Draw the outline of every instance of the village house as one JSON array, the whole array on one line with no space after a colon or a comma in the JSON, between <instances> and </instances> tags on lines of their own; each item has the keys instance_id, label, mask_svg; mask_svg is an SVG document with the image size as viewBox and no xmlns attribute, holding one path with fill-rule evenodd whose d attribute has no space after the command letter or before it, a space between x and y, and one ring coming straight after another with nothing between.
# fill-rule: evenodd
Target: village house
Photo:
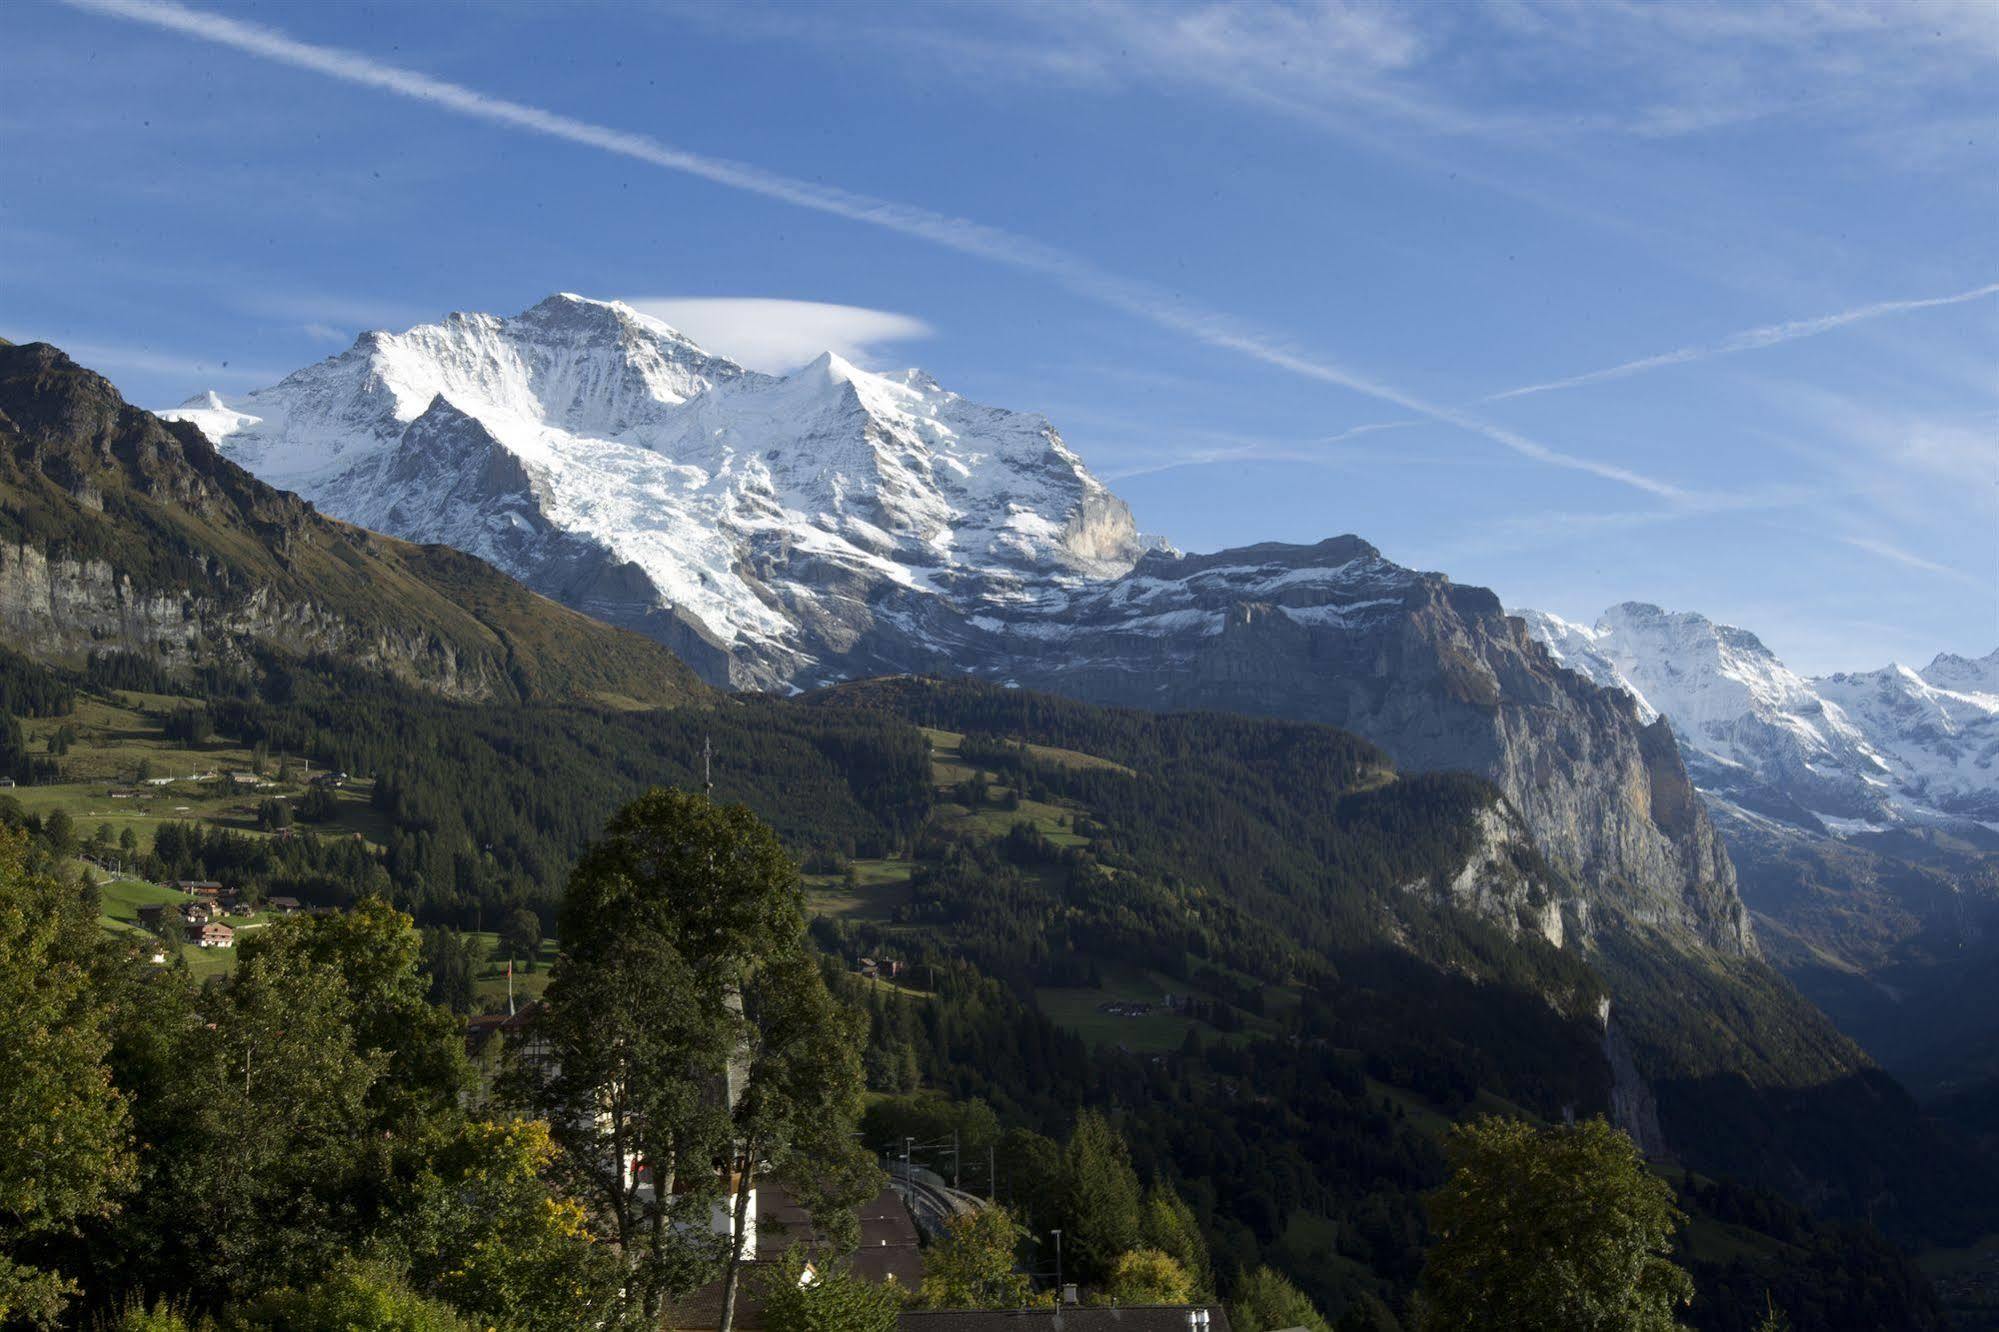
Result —
<instances>
[{"instance_id":1,"label":"village house","mask_svg":"<svg viewBox=\"0 0 1999 1332\"><path fill-rule=\"evenodd\" d=\"M217 922L203 923L197 930L190 932L189 941L202 948L233 948L234 930L230 926Z\"/></svg>"},{"instance_id":2,"label":"village house","mask_svg":"<svg viewBox=\"0 0 1999 1332\"><path fill-rule=\"evenodd\" d=\"M215 914L213 907L198 901L185 904L179 910L185 926L194 927L209 923Z\"/></svg>"},{"instance_id":3,"label":"village house","mask_svg":"<svg viewBox=\"0 0 1999 1332\"><path fill-rule=\"evenodd\" d=\"M223 885L217 881L207 880L177 880L166 885L178 891L210 901L219 899L223 892Z\"/></svg>"},{"instance_id":4,"label":"village house","mask_svg":"<svg viewBox=\"0 0 1999 1332\"><path fill-rule=\"evenodd\" d=\"M17 785L16 780L10 776L0 776L0 789L14 789Z\"/></svg>"},{"instance_id":5,"label":"village house","mask_svg":"<svg viewBox=\"0 0 1999 1332\"><path fill-rule=\"evenodd\" d=\"M267 899L266 906L274 913L285 915L293 914L299 911L301 905L297 898L286 896L275 896Z\"/></svg>"}]
</instances>

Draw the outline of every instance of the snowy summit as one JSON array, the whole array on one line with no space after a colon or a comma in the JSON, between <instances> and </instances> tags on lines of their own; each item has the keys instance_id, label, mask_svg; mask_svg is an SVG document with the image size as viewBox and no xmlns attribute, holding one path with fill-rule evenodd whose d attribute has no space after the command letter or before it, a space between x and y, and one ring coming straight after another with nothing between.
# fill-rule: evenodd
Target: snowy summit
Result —
<instances>
[{"instance_id":1,"label":"snowy summit","mask_svg":"<svg viewBox=\"0 0 1999 1332\"><path fill-rule=\"evenodd\" d=\"M1092 476L1044 417L971 404L919 371L873 374L829 353L784 378L765 376L707 352L666 324L625 305L560 293L511 318L462 313L399 334L367 332L344 352L231 402L210 392L164 415L194 422L232 459L338 517L411 540L451 544L484 558L550 596L665 639L717 681L768 688L810 679L822 658L851 652L889 616L905 634L911 620L936 620L939 632L981 607L1011 604L1074 580L1114 577L1131 568L1143 549L1128 508Z\"/></svg>"}]
</instances>

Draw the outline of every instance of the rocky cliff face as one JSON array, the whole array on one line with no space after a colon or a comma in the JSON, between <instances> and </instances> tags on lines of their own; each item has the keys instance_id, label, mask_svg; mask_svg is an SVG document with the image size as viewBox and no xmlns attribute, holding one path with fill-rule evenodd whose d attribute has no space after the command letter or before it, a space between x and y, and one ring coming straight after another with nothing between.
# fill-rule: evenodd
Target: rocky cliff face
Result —
<instances>
[{"instance_id":1,"label":"rocky cliff face","mask_svg":"<svg viewBox=\"0 0 1999 1332\"><path fill-rule=\"evenodd\" d=\"M1322 722L1354 731L1383 746L1403 770L1467 769L1493 779L1593 909L1677 932L1733 954L1756 947L1729 863L1664 723L1643 718L1628 696L1600 688L1554 662L1490 592L1396 566L1360 538L1342 537L1313 546L1265 545L1201 556L1148 555L1129 575L1054 605L987 622L1000 650L987 667L1019 683L1097 701L1157 708L1215 708Z\"/></svg>"},{"instance_id":2,"label":"rocky cliff face","mask_svg":"<svg viewBox=\"0 0 1999 1332\"><path fill-rule=\"evenodd\" d=\"M1556 948L1588 939L1591 929L1589 901L1549 873L1530 830L1516 812L1503 802L1496 802L1475 815L1474 845L1454 877L1440 884L1416 883L1404 886L1408 892L1433 892L1451 906L1482 916L1516 938L1524 934L1535 935Z\"/></svg>"},{"instance_id":3,"label":"rocky cliff face","mask_svg":"<svg viewBox=\"0 0 1999 1332\"><path fill-rule=\"evenodd\" d=\"M169 664L241 658L258 646L290 654L326 652L456 698L602 692L660 701L704 694L681 662L651 643L614 631L526 592L487 566L453 549L415 547L326 519L298 497L274 490L226 459L192 425L168 423L124 403L110 384L46 345L0 346L0 627L12 647L44 656L75 656L98 647L150 652Z\"/></svg>"},{"instance_id":4,"label":"rocky cliff face","mask_svg":"<svg viewBox=\"0 0 1999 1332\"><path fill-rule=\"evenodd\" d=\"M1585 626L1534 610L1520 615L1556 658L1632 699L1640 715L1670 724L1728 847L1770 958L1883 1063L1935 1085L1968 1078L1990 1063L1995 1027L1991 1000L1999 991L1999 674L1999 652L1982 659L1943 655L1919 671L1894 664L1874 671L1809 678L1794 672L1752 632L1693 613L1623 602Z\"/></svg>"},{"instance_id":5,"label":"rocky cliff face","mask_svg":"<svg viewBox=\"0 0 1999 1332\"><path fill-rule=\"evenodd\" d=\"M491 661L461 662L454 645L419 630L359 624L306 599L288 599L265 587L235 587L226 576L215 579L205 594L188 589L142 588L103 559L50 558L43 548L25 542L0 544L0 628L10 646L35 657L74 657L102 648L149 652L168 666L239 658L251 644L266 644L297 653L329 653L449 696L476 699L491 696L497 686Z\"/></svg>"}]
</instances>

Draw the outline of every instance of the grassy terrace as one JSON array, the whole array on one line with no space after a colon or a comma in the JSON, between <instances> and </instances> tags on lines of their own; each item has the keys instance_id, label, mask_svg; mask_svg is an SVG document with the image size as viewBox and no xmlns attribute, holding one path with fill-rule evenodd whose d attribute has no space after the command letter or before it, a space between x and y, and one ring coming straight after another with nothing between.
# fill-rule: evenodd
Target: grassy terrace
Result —
<instances>
[{"instance_id":1,"label":"grassy terrace","mask_svg":"<svg viewBox=\"0 0 1999 1332\"><path fill-rule=\"evenodd\" d=\"M100 879L101 911L100 921L107 933L115 937L129 936L145 947L157 946L160 941L140 924L139 909L146 906L166 905L173 909L194 899L164 885L134 878L105 876ZM235 967L235 949L206 949L185 943L180 954L198 980L229 973ZM239 942L245 934L268 926L269 916L222 916L221 921L236 930Z\"/></svg>"},{"instance_id":2,"label":"grassy terrace","mask_svg":"<svg viewBox=\"0 0 1999 1332\"><path fill-rule=\"evenodd\" d=\"M264 767L274 784L264 787L236 785L226 775L251 771L257 757L253 751L220 737L194 747L167 739L164 725L175 706L192 701L171 696L119 691L112 700L80 695L74 713L65 717L21 720L30 750L43 751L50 736L66 726L77 736L62 761L62 782L15 788L11 793L28 812L43 815L62 809L73 820L79 837L87 839L102 825L108 825L114 842L126 828L132 829L142 846L149 845L155 828L169 821L199 822L257 834L256 807L266 797L294 800L304 793L306 772L300 764L291 783L276 783L281 756L267 756ZM335 817L312 828L322 835L358 835L379 846L386 826L368 802L372 783L357 780L336 793ZM181 780L158 786L136 781L142 764L157 778L218 774L214 781Z\"/></svg>"}]
</instances>

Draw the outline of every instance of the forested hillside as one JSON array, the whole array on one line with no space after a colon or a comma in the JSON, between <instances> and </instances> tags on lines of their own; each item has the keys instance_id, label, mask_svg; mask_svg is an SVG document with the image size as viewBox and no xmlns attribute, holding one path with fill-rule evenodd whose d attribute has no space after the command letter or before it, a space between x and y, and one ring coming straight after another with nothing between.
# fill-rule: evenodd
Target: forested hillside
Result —
<instances>
[{"instance_id":1,"label":"forested hillside","mask_svg":"<svg viewBox=\"0 0 1999 1332\"><path fill-rule=\"evenodd\" d=\"M1398 780L1371 745L1323 728L1227 717L1119 713L983 687L893 686L928 730L884 712L879 691L796 703L750 700L679 713L459 703L326 661L271 661L178 700L101 683L145 675L141 665L99 656L90 675L10 661L10 688L54 714L27 721L29 748L110 700L155 708L162 746L291 755L351 779L324 825L301 820L283 837L220 810L200 824L159 818L138 856L152 878L213 878L337 907L380 891L442 936L525 904L553 927L555 896L575 854L612 807L650 784L700 785L708 749L718 798L745 801L776 826L808 872L818 945L850 971L897 972L895 983L855 982L873 1017L866 1067L878 1093L982 1100L1022 1131L1057 1137L1081 1104L1113 1110L1143 1171L1169 1177L1196 1208L1224 1272L1285 1269L1328 1308L1402 1299L1420 1270L1427 1231L1420 1197L1442 1177L1435 1127L1483 1108L1558 1120L1608 1110L1611 1079L1596 1011L1607 982L1583 957L1454 905L1442 888L1472 848L1471 816L1495 798L1481 782L1449 777ZM1777 1264L1799 1243L1833 1246L1840 1258L1810 1291L1890 1259L1785 1212L1793 1237L1722 1241L1697 1229L1690 1260ZM88 782L21 787L0 806L33 830ZM1872 1148L1860 1166L1904 1197L1935 1179ZM60 762L78 776L117 738L81 726ZM1856 1115L1819 1123L1829 1153L1867 1123ZM164 726L199 710L201 741L168 738ZM1762 1162L1742 1160L1730 1169L1781 1186ZM1800 1089L1798 1122L1824 1112ZM1694 1162L1718 1143L1675 1143ZM1513 867L1529 885L1545 866Z\"/></svg>"},{"instance_id":2,"label":"forested hillside","mask_svg":"<svg viewBox=\"0 0 1999 1332\"><path fill-rule=\"evenodd\" d=\"M1110 710L994 686L910 679L864 682L800 700L715 696L657 647L554 608L466 557L401 545L327 521L214 457L196 436L134 413L51 348L5 349L0 597L11 637L0 657L2 821L28 833L37 860L117 942L175 961L142 927L142 911L182 900L169 881L218 880L253 905L284 899L341 912L379 899L416 917L433 1001L463 1011L495 1000L472 973L494 945L470 931L526 916L535 959L577 857L616 808L653 786L701 789L754 810L805 868L815 945L871 1019L863 1063L871 1091L913 1105L983 1101L1018 1149L991 1159L1024 1170L1090 1106L1111 1117L1143 1173L1167 1180L1191 1203L1225 1287L1270 1265L1334 1312L1405 1308L1430 1238L1422 1197L1444 1177L1438 1135L1453 1120L1484 1109L1550 1122L1611 1112L1643 1139L1655 1103L1669 1175L1704 1219L1686 1238L1710 1327L1746 1326L1756 1287L1790 1283L1800 1307L1856 1311L1847 1326L1928 1325L1923 1284L1870 1232L1832 1230L1756 1188L1914 1240L1965 1240L1990 1227L1994 1180L1759 961L1721 956L1609 914L1571 919L1549 905L1576 900L1493 786L1463 774L1400 775L1374 745L1328 727L1255 718ZM194 980L232 974L233 956L187 948Z\"/></svg>"}]
</instances>

